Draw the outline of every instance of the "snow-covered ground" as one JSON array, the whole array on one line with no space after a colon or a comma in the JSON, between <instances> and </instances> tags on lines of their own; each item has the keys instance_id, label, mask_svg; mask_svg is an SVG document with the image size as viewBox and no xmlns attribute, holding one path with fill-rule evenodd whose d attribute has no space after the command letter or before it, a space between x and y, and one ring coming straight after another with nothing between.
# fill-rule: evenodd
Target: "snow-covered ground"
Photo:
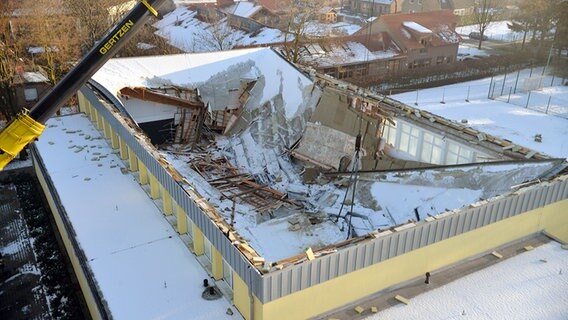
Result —
<instances>
[{"instance_id":1,"label":"snow-covered ground","mask_svg":"<svg viewBox=\"0 0 568 320\"><path fill-rule=\"evenodd\" d=\"M483 49L478 49L476 45L461 42L459 46L458 51L458 60L464 60L464 58L469 57L471 58L475 56L487 56L489 55L487 51Z\"/></svg>"},{"instance_id":2,"label":"snow-covered ground","mask_svg":"<svg viewBox=\"0 0 568 320\"><path fill-rule=\"evenodd\" d=\"M202 280L208 275L163 216L160 210L141 187L109 145L83 113L49 120L42 138L36 143L76 236L79 245L82 249L99 288L114 319L240 319L240 315L226 316L226 310L232 305L226 300L205 301L201 296L203 289Z\"/></svg>"},{"instance_id":3,"label":"snow-covered ground","mask_svg":"<svg viewBox=\"0 0 568 320\"><path fill-rule=\"evenodd\" d=\"M508 28L507 24L511 21L495 21L490 24L487 28L484 35L485 36L492 40L498 41L509 42L522 41L523 37L523 32L515 32ZM469 25L467 26L457 27L456 30L461 36L466 37L472 32L479 32L479 25ZM527 39L531 39L532 33L527 33Z\"/></svg>"},{"instance_id":4,"label":"snow-covered ground","mask_svg":"<svg viewBox=\"0 0 568 320\"><path fill-rule=\"evenodd\" d=\"M428 319L435 320L458 319L538 319L561 320L568 319L568 254L568 250L562 249L558 243L549 243L457 280L441 287L412 298L408 306L400 304L396 305L367 318L366 320L391 319Z\"/></svg>"},{"instance_id":5,"label":"snow-covered ground","mask_svg":"<svg viewBox=\"0 0 568 320\"><path fill-rule=\"evenodd\" d=\"M556 78L551 87L552 76L543 77L544 89L530 92L530 103L526 109L526 102L529 97L529 93L521 89L527 84L526 80L531 74L529 69L520 71L517 86L517 93L513 93L517 77L517 73L508 74L506 80L504 75L467 82L400 94L391 97L413 106L417 100L419 108L455 121L467 120L467 125L484 132L503 138L508 139L518 144L544 153L556 157L564 158L568 156L568 105L568 88L561 85L562 79ZM532 77L539 77L542 73L542 67L532 71ZM536 142L534 137L538 134L542 134L542 142ZM549 97L551 102L546 114ZM495 99L487 99L490 93ZM509 89L512 93L509 100Z\"/></svg>"}]
</instances>

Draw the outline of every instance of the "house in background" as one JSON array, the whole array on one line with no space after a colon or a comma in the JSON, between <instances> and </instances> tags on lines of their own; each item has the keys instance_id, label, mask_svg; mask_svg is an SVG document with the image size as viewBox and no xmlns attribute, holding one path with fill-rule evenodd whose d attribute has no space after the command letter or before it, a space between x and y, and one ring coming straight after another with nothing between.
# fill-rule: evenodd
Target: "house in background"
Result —
<instances>
[{"instance_id":1,"label":"house in background","mask_svg":"<svg viewBox=\"0 0 568 320\"><path fill-rule=\"evenodd\" d=\"M394 6L396 5L396 0L344 0L342 4L343 8L353 13L361 15L367 17L373 17L391 13L391 12L395 12Z\"/></svg>"},{"instance_id":2,"label":"house in background","mask_svg":"<svg viewBox=\"0 0 568 320\"><path fill-rule=\"evenodd\" d=\"M306 44L301 48L300 59L302 64L311 66L319 72L336 78L345 80L365 77L370 75L375 76L397 71L400 70L401 66L405 66L406 58L399 48L392 40L386 32L381 32L370 37L366 35L340 37L321 41L316 43Z\"/></svg>"},{"instance_id":3,"label":"house in background","mask_svg":"<svg viewBox=\"0 0 568 320\"><path fill-rule=\"evenodd\" d=\"M51 86L47 77L42 73L38 71L31 72L21 71L14 76L14 82L16 97L16 105L19 110L23 108L30 108L44 95L48 92Z\"/></svg>"},{"instance_id":4,"label":"house in background","mask_svg":"<svg viewBox=\"0 0 568 320\"><path fill-rule=\"evenodd\" d=\"M474 11L475 1L476 0L449 0L447 1L451 1L452 9L455 15L461 16L465 16L472 15Z\"/></svg>"},{"instance_id":5,"label":"house in background","mask_svg":"<svg viewBox=\"0 0 568 320\"><path fill-rule=\"evenodd\" d=\"M318 19L320 22L329 23L334 23L338 22L338 12L334 8L327 6L322 8L318 11Z\"/></svg>"},{"instance_id":6,"label":"house in background","mask_svg":"<svg viewBox=\"0 0 568 320\"><path fill-rule=\"evenodd\" d=\"M406 56L406 68L411 69L455 62L461 37L455 32L458 18L449 10L439 10L430 12L418 13L384 15L375 20L366 27L357 32L356 35L375 34L386 32Z\"/></svg>"}]
</instances>

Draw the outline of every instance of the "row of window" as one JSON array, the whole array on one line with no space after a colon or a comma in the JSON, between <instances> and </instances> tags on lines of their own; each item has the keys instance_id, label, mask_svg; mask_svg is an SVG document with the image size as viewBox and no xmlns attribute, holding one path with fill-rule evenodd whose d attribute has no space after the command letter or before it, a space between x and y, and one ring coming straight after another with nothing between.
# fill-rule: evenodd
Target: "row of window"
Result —
<instances>
[{"instance_id":1,"label":"row of window","mask_svg":"<svg viewBox=\"0 0 568 320\"><path fill-rule=\"evenodd\" d=\"M232 290L233 288L233 278L232 269L228 263L223 258L223 279ZM210 263L208 267L210 267L212 263L213 258L212 257L212 245L210 241L206 238L204 236L204 253L206 258L208 259ZM208 271L212 272L212 269Z\"/></svg>"},{"instance_id":2,"label":"row of window","mask_svg":"<svg viewBox=\"0 0 568 320\"><path fill-rule=\"evenodd\" d=\"M447 141L442 137L426 131L420 128L403 122L399 122L399 130L391 125L386 125L383 135L387 142L397 149L406 153L421 162L436 164L455 164L470 163L475 160L475 152L471 149L451 141Z\"/></svg>"}]
</instances>

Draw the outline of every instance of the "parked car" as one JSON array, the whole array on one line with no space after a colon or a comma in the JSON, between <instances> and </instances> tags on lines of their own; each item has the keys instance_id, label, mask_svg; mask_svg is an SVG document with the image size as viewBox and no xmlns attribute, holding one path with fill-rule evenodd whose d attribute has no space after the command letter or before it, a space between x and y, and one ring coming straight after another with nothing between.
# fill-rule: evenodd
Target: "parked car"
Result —
<instances>
[{"instance_id":1,"label":"parked car","mask_svg":"<svg viewBox=\"0 0 568 320\"><path fill-rule=\"evenodd\" d=\"M469 36L470 39L480 40L479 39L485 40L483 41L490 39L485 35L484 34L482 38L481 35L479 32L470 32L468 36Z\"/></svg>"}]
</instances>

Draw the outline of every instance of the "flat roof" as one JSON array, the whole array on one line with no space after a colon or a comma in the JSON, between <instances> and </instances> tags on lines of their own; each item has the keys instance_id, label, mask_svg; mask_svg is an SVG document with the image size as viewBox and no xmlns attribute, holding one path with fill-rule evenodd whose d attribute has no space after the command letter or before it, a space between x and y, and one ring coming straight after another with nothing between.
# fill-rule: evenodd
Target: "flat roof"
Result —
<instances>
[{"instance_id":1,"label":"flat roof","mask_svg":"<svg viewBox=\"0 0 568 320\"><path fill-rule=\"evenodd\" d=\"M409 305L395 305L372 316L366 318L366 320L385 319L430 319L434 320L453 319L568 319L568 313L568 250L564 249L557 242L551 242L459 279L434 290L424 293L412 299Z\"/></svg>"},{"instance_id":2,"label":"flat roof","mask_svg":"<svg viewBox=\"0 0 568 320\"><path fill-rule=\"evenodd\" d=\"M41 139L35 143L74 231L77 240L87 259L99 289L113 317L117 319L241 319L237 311L230 317L225 312L232 304L223 298L215 301L207 301L201 298L203 289L202 280L209 276L164 217L157 205L153 202L109 145L84 114L78 114L49 119Z\"/></svg>"}]
</instances>

